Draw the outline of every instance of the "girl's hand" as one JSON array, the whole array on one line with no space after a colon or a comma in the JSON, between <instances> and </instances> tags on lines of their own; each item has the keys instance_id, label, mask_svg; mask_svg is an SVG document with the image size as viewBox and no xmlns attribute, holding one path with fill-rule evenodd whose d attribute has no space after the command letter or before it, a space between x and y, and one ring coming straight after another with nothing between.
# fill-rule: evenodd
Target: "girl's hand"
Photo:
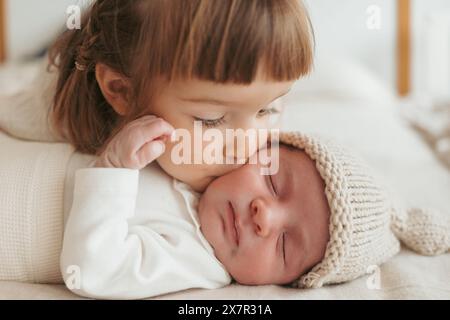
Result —
<instances>
[{"instance_id":1,"label":"girl's hand","mask_svg":"<svg viewBox=\"0 0 450 320\"><path fill-rule=\"evenodd\" d=\"M172 126L162 119L152 115L144 116L129 123L110 141L95 163L94 167L113 168L118 168L141 169L145 167L164 153L165 149L165 141L169 139L174 130Z\"/></svg>"}]
</instances>

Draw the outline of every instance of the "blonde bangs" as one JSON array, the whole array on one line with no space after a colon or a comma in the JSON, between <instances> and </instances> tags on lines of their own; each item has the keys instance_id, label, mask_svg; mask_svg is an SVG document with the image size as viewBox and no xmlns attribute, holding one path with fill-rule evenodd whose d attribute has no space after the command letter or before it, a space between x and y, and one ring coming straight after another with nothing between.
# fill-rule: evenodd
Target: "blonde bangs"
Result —
<instances>
[{"instance_id":1,"label":"blonde bangs","mask_svg":"<svg viewBox=\"0 0 450 320\"><path fill-rule=\"evenodd\" d=\"M189 0L175 1L151 0L149 6L166 5L165 11L147 8L146 12L167 12L155 18L148 14L145 36L141 41L148 44L141 52L146 58L144 63L135 71L142 74L143 68L151 75L158 75L169 79L190 79L194 78L222 83L248 84L255 80L260 69L265 78L274 81L288 81L295 80L309 73L313 65L314 35L307 12L300 0Z\"/></svg>"}]
</instances>

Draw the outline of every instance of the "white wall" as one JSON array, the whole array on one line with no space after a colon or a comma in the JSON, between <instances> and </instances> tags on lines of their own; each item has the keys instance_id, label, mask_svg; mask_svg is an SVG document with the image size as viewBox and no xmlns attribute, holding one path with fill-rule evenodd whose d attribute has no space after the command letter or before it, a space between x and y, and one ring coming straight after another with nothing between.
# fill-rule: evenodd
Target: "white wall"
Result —
<instances>
[{"instance_id":1,"label":"white wall","mask_svg":"<svg viewBox=\"0 0 450 320\"><path fill-rule=\"evenodd\" d=\"M310 13L315 32L318 56L335 55L343 56L349 59L363 63L374 72L387 81L390 86L395 85L395 0L389 0L305 0ZM371 4L380 7L380 29L369 29L366 24L369 17L366 11Z\"/></svg>"},{"instance_id":2,"label":"white wall","mask_svg":"<svg viewBox=\"0 0 450 320\"><path fill-rule=\"evenodd\" d=\"M7 53L9 59L16 60L35 53L50 42L64 28L66 19L66 11L69 5L77 4L78 5L85 5L87 1L81 0L6 0L7 24L7 38L8 40Z\"/></svg>"},{"instance_id":3,"label":"white wall","mask_svg":"<svg viewBox=\"0 0 450 320\"><path fill-rule=\"evenodd\" d=\"M359 61L363 63L385 81L391 88L396 89L396 0L305 0L310 11L316 34L318 56L338 53L355 61ZM429 79L442 82L445 77L438 70L444 70L450 78L450 54L447 58L447 62L438 60L437 54L429 46L429 34L427 34L427 17L431 14L441 14L446 11L450 13L450 0L411 0L412 10L412 29L413 33L412 46L412 70L413 74L412 89L415 94L443 94L442 89L446 86L450 87L450 83L430 84ZM381 29L369 30L366 25L368 17L366 10L371 5L379 6L381 10ZM442 44L446 42L450 43L450 31L446 35L441 33ZM434 70L430 70L430 60L434 65ZM431 88L431 86L440 87L441 89Z\"/></svg>"},{"instance_id":4,"label":"white wall","mask_svg":"<svg viewBox=\"0 0 450 320\"><path fill-rule=\"evenodd\" d=\"M413 82L413 90L418 94L422 94L450 98L450 1L446 0L415 0L412 14L414 39L413 40L413 69L415 72ZM432 31L428 29L431 23L432 16L436 27ZM438 21L436 16L441 16Z\"/></svg>"}]
</instances>

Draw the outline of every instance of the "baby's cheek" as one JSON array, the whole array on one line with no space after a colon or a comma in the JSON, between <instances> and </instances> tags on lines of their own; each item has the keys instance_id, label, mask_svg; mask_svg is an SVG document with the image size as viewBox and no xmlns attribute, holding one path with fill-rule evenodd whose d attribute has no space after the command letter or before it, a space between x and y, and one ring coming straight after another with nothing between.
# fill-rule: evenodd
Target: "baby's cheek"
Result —
<instances>
[{"instance_id":1,"label":"baby's cheek","mask_svg":"<svg viewBox=\"0 0 450 320\"><path fill-rule=\"evenodd\" d=\"M253 249L253 254L246 254L237 256L234 258L232 271L230 272L235 280L239 283L243 284L252 285L266 284L266 283L270 282L271 276L271 268L267 266L262 256L255 255Z\"/></svg>"}]
</instances>

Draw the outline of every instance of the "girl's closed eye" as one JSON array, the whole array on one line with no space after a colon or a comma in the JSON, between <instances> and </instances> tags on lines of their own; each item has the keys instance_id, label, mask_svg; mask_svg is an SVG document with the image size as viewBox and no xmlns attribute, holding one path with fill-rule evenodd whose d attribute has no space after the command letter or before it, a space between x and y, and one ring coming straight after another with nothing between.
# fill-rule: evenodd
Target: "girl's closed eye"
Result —
<instances>
[{"instance_id":1,"label":"girl's closed eye","mask_svg":"<svg viewBox=\"0 0 450 320\"><path fill-rule=\"evenodd\" d=\"M200 121L204 126L208 128L212 128L217 127L226 123L225 116L225 115L221 116L221 117L213 119L207 119L200 117L193 116L195 121ZM261 118L272 115L280 114L280 110L274 107L268 107L270 108L266 108L259 110L256 117Z\"/></svg>"},{"instance_id":2,"label":"girl's closed eye","mask_svg":"<svg viewBox=\"0 0 450 320\"><path fill-rule=\"evenodd\" d=\"M262 109L258 112L257 117L258 118L264 119L268 121L268 125L271 127L276 126L279 120L282 111L277 104L277 100L274 101L274 102L270 104L267 108Z\"/></svg>"},{"instance_id":3,"label":"girl's closed eye","mask_svg":"<svg viewBox=\"0 0 450 320\"><path fill-rule=\"evenodd\" d=\"M215 119L205 119L198 117L194 117L195 121L200 121L202 124L203 125L208 128L213 128L222 125L226 122L225 120L225 116L222 116L222 117Z\"/></svg>"},{"instance_id":4,"label":"girl's closed eye","mask_svg":"<svg viewBox=\"0 0 450 320\"><path fill-rule=\"evenodd\" d=\"M275 108L271 107L273 108L269 108L261 109L258 113L258 117L262 117L275 114L279 114L281 112Z\"/></svg>"}]
</instances>

